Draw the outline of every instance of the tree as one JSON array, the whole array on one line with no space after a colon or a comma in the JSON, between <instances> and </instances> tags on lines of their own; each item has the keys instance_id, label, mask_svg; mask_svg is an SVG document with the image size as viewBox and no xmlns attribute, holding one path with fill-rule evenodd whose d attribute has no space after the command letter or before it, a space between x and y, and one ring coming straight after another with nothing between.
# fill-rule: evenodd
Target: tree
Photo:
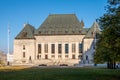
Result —
<instances>
[{"instance_id":1,"label":"tree","mask_svg":"<svg viewBox=\"0 0 120 80\"><path fill-rule=\"evenodd\" d=\"M107 62L108 65L107 66L108 68L115 69L116 62L119 62L120 60L120 0L108 0L108 5L106 7L106 12L103 16L98 19L98 23L100 24L100 27L102 31L102 34L100 36L97 44L96 53L94 57L95 63L100 63Z\"/></svg>"}]
</instances>

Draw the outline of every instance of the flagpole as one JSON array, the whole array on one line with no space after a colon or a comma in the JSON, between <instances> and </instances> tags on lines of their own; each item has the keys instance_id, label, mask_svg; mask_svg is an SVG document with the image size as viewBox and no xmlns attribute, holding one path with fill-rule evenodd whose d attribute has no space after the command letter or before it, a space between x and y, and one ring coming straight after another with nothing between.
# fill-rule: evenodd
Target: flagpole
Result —
<instances>
[{"instance_id":1,"label":"flagpole","mask_svg":"<svg viewBox=\"0 0 120 80\"><path fill-rule=\"evenodd\" d=\"M8 29L7 33L8 37L8 50L7 57L7 61L8 63L7 64L9 65L9 56L10 52L9 48L9 44L10 32L10 28L8 23Z\"/></svg>"},{"instance_id":2,"label":"flagpole","mask_svg":"<svg viewBox=\"0 0 120 80\"><path fill-rule=\"evenodd\" d=\"M8 28L8 55L9 53L9 26Z\"/></svg>"}]
</instances>

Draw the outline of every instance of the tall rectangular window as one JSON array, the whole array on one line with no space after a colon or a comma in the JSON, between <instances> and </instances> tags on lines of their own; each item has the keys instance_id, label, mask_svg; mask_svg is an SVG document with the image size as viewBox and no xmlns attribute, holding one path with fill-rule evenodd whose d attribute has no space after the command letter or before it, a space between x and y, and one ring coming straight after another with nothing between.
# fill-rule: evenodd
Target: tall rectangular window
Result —
<instances>
[{"instance_id":1,"label":"tall rectangular window","mask_svg":"<svg viewBox=\"0 0 120 80\"><path fill-rule=\"evenodd\" d=\"M79 44L79 53L82 53L83 44L81 44L83 43Z\"/></svg>"},{"instance_id":2,"label":"tall rectangular window","mask_svg":"<svg viewBox=\"0 0 120 80\"><path fill-rule=\"evenodd\" d=\"M44 52L47 53L48 53L48 44L44 44Z\"/></svg>"},{"instance_id":3,"label":"tall rectangular window","mask_svg":"<svg viewBox=\"0 0 120 80\"><path fill-rule=\"evenodd\" d=\"M72 44L72 53L75 53L76 51L76 45L74 44Z\"/></svg>"},{"instance_id":4,"label":"tall rectangular window","mask_svg":"<svg viewBox=\"0 0 120 80\"><path fill-rule=\"evenodd\" d=\"M55 44L51 44L51 53L55 53Z\"/></svg>"},{"instance_id":5,"label":"tall rectangular window","mask_svg":"<svg viewBox=\"0 0 120 80\"><path fill-rule=\"evenodd\" d=\"M25 58L25 52L23 52L23 58Z\"/></svg>"},{"instance_id":6,"label":"tall rectangular window","mask_svg":"<svg viewBox=\"0 0 120 80\"><path fill-rule=\"evenodd\" d=\"M65 44L65 53L69 53L69 45L67 44Z\"/></svg>"},{"instance_id":7,"label":"tall rectangular window","mask_svg":"<svg viewBox=\"0 0 120 80\"><path fill-rule=\"evenodd\" d=\"M38 44L38 53L41 53L41 44Z\"/></svg>"},{"instance_id":8,"label":"tall rectangular window","mask_svg":"<svg viewBox=\"0 0 120 80\"><path fill-rule=\"evenodd\" d=\"M58 53L62 53L62 44L58 44Z\"/></svg>"},{"instance_id":9,"label":"tall rectangular window","mask_svg":"<svg viewBox=\"0 0 120 80\"><path fill-rule=\"evenodd\" d=\"M23 45L23 50L25 50L25 45Z\"/></svg>"}]
</instances>

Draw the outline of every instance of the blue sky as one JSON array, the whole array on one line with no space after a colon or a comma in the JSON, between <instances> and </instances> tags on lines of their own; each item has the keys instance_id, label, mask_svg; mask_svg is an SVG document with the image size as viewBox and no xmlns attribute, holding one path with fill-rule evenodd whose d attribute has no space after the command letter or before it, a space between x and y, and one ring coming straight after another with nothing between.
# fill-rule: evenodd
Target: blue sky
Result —
<instances>
[{"instance_id":1,"label":"blue sky","mask_svg":"<svg viewBox=\"0 0 120 80\"><path fill-rule=\"evenodd\" d=\"M10 50L12 53L13 49L13 42L16 35L22 30L23 26L24 23L28 23L32 25L37 29L47 17L50 14L76 14L79 20L83 20L85 24L85 27L91 27L91 26L95 20L101 16L105 13L104 7L106 6L107 2L107 0L0 0L0 50L7 52L7 29L9 25L10 27Z\"/></svg>"}]
</instances>

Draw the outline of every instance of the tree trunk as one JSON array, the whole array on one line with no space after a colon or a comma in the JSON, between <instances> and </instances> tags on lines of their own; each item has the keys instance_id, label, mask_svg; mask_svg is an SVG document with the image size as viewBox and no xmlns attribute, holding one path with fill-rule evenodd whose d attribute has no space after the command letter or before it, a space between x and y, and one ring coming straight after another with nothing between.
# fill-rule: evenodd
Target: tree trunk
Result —
<instances>
[{"instance_id":1,"label":"tree trunk","mask_svg":"<svg viewBox=\"0 0 120 80\"><path fill-rule=\"evenodd\" d=\"M116 62L114 60L113 65L113 69L116 69Z\"/></svg>"},{"instance_id":2,"label":"tree trunk","mask_svg":"<svg viewBox=\"0 0 120 80\"><path fill-rule=\"evenodd\" d=\"M109 70L109 62L107 62L107 67Z\"/></svg>"},{"instance_id":3,"label":"tree trunk","mask_svg":"<svg viewBox=\"0 0 120 80\"><path fill-rule=\"evenodd\" d=\"M110 69L113 69L113 64L114 63L110 62Z\"/></svg>"},{"instance_id":4,"label":"tree trunk","mask_svg":"<svg viewBox=\"0 0 120 80\"><path fill-rule=\"evenodd\" d=\"M116 69L116 62L114 61L108 61L107 64L107 68L110 69Z\"/></svg>"}]
</instances>

